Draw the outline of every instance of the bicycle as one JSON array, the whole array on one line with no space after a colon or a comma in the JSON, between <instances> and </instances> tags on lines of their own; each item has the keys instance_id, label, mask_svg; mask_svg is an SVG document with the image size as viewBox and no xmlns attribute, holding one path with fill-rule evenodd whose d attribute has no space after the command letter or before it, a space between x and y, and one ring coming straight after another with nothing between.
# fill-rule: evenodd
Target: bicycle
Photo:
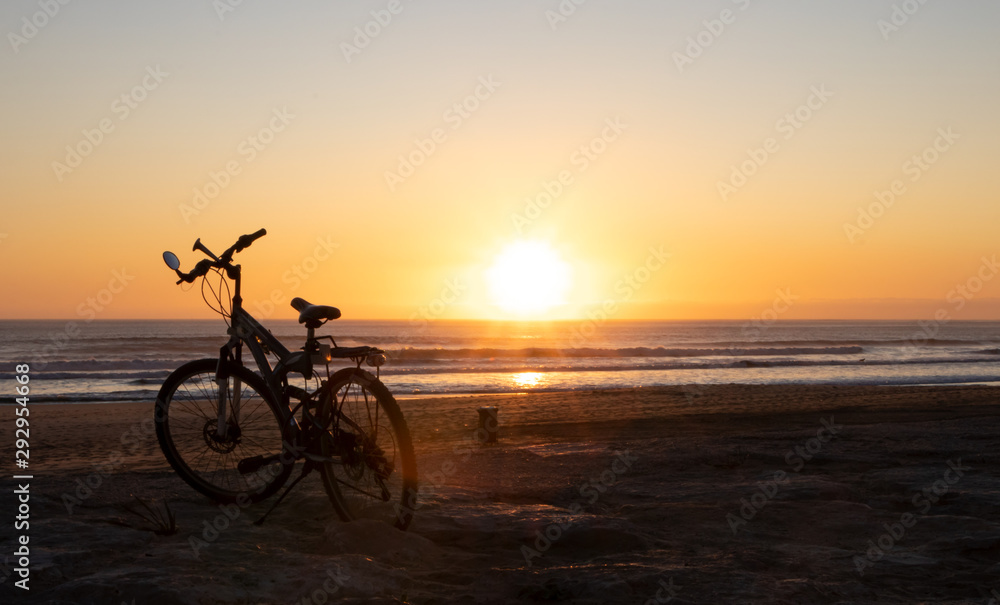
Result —
<instances>
[{"instance_id":1,"label":"bicycle","mask_svg":"<svg viewBox=\"0 0 1000 605\"><path fill-rule=\"evenodd\" d=\"M233 256L267 233L263 229L242 237L218 257L197 239L192 249L207 255L188 273L181 272L179 259L170 251L162 253L165 264L179 276L178 285L201 279L201 294L206 303L226 320L229 338L217 357L187 362L168 376L157 395L155 409L156 431L160 446L171 467L195 490L221 503L259 502L275 494L286 483L297 461L304 460L302 472L258 522L259 525L308 472L318 468L327 494L340 519L379 518L405 530L412 520L417 490L417 469L408 428L396 401L379 378L379 369L387 359L383 350L371 346L339 347L332 336L315 336L316 329L342 315L335 307L312 304L298 297L291 302L307 332L303 350L291 352L241 306L241 266L233 263ZM334 360L349 360L353 365L331 373L330 364ZM256 372L243 363L243 348L250 352ZM206 283L219 304L217 309L205 294ZM218 290L208 280L210 273L219 276ZM361 367L363 363L375 368L375 375ZM300 374L305 386L292 384Z\"/></svg>"}]
</instances>

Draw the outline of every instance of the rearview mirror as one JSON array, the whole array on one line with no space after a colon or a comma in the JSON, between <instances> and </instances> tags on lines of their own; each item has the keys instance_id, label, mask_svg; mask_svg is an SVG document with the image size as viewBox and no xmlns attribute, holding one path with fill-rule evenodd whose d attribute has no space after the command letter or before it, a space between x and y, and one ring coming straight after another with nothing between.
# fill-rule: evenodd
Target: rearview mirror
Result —
<instances>
[{"instance_id":1,"label":"rearview mirror","mask_svg":"<svg viewBox=\"0 0 1000 605\"><path fill-rule=\"evenodd\" d=\"M180 266L180 262L177 256L173 253L169 251L163 252L163 259L166 264L170 269L174 270L178 270Z\"/></svg>"}]
</instances>

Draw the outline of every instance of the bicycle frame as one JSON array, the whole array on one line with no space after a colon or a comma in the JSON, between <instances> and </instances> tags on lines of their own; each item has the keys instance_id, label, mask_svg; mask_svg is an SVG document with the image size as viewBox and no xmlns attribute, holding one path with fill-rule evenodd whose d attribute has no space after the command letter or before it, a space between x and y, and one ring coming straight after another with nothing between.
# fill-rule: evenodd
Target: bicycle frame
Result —
<instances>
[{"instance_id":1,"label":"bicycle frame","mask_svg":"<svg viewBox=\"0 0 1000 605\"><path fill-rule=\"evenodd\" d=\"M307 379L311 377L313 371L311 356L308 351L291 352L242 307L241 284L241 265L236 265L227 270L227 276L234 281L235 290L232 301L231 324L229 329L230 339L220 350L220 376L216 378L220 388L217 434L220 438L226 434L227 426L225 387L228 383L221 376L222 364L229 359L243 366L242 351L245 343L274 401L282 405L285 401L283 384L290 372L302 373ZM239 421L239 383L237 378L231 418ZM267 351L273 352L278 358L278 363L272 368ZM307 336L307 349L316 340L311 328ZM289 407L291 422L295 424L294 411Z\"/></svg>"},{"instance_id":2,"label":"bicycle frame","mask_svg":"<svg viewBox=\"0 0 1000 605\"><path fill-rule=\"evenodd\" d=\"M302 374L306 380L312 379L314 372L313 355L321 351L313 328L308 326L305 345L302 351L290 351L267 329L243 308L241 293L241 268L239 264L227 270L227 274L234 282L235 291L232 301L231 324L228 332L231 338L220 349L219 374L216 379L220 387L218 411L217 436L221 438L225 436L229 417L239 422L239 380L235 379L235 395L232 403L231 416L227 417L226 410L228 380L223 377L221 371L224 362L231 360L243 366L242 352L245 345L252 357L274 401L278 403L281 410L288 414L281 420L292 425L296 431L301 428L295 416L301 404L293 408L288 401L288 373ZM275 354L279 361L272 367L267 352ZM309 393L303 392L306 396L302 403L312 398ZM360 365L360 360L351 357L356 362Z\"/></svg>"}]
</instances>

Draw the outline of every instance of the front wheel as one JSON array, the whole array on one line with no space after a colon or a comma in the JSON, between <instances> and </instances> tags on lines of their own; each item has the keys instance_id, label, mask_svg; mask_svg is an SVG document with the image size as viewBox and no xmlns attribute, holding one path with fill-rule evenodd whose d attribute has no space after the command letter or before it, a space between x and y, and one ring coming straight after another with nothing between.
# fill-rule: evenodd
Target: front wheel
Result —
<instances>
[{"instance_id":1,"label":"front wheel","mask_svg":"<svg viewBox=\"0 0 1000 605\"><path fill-rule=\"evenodd\" d=\"M386 387L374 376L365 370L350 368L335 372L321 396L320 416L326 428L320 446L322 457L329 459L321 465L324 487L335 509L343 520L348 521L360 518L371 518L386 521L404 530L409 526L416 506L417 482L416 462L408 429L399 407Z\"/></svg>"},{"instance_id":2,"label":"front wheel","mask_svg":"<svg viewBox=\"0 0 1000 605\"><path fill-rule=\"evenodd\" d=\"M172 467L192 488L217 501L227 503L248 499L257 502L273 494L287 480L295 461L283 453L281 414L269 396L263 380L244 366L230 362L225 363L217 374L219 359L202 359L182 365L167 378L157 396L155 414L157 435L161 448Z\"/></svg>"}]
</instances>

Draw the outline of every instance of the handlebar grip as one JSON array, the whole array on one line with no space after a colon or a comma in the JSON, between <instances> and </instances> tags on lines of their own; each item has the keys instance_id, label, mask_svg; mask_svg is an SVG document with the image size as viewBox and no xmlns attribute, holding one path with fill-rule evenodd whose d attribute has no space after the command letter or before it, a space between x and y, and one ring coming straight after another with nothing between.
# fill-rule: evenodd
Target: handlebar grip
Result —
<instances>
[{"instance_id":1,"label":"handlebar grip","mask_svg":"<svg viewBox=\"0 0 1000 605\"><path fill-rule=\"evenodd\" d=\"M238 247L238 251L243 249L249 246L256 240L266 235L266 229L262 228L256 232L251 234L244 235L240 237L237 243Z\"/></svg>"},{"instance_id":2,"label":"handlebar grip","mask_svg":"<svg viewBox=\"0 0 1000 605\"><path fill-rule=\"evenodd\" d=\"M255 233L243 235L228 249L217 259L224 264L229 264L232 260L234 254L240 252L251 245L253 242L266 234L266 230L262 228Z\"/></svg>"}]
</instances>

